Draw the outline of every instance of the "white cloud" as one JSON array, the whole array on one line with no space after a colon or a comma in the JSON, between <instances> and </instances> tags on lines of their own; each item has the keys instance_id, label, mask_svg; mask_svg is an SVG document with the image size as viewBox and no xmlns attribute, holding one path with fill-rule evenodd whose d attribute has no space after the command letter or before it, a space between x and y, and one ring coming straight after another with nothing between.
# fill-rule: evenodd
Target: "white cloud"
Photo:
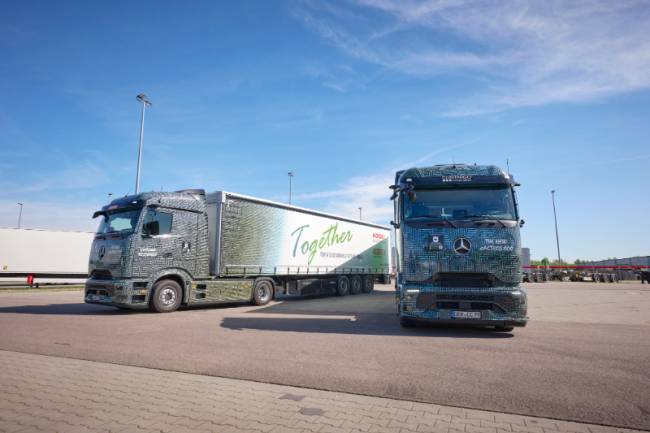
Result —
<instances>
[{"instance_id":1,"label":"white cloud","mask_svg":"<svg viewBox=\"0 0 650 433\"><path fill-rule=\"evenodd\" d=\"M650 19L650 4L639 0L624 0L613 2L587 0L574 2L513 0L500 2L485 2L473 0L440 1L374 0L357 0L355 7L362 9L361 16L336 12L332 6L320 7L320 3L307 2L296 14L303 22L331 43L352 57L389 69L412 75L427 76L458 72L471 72L473 77L486 83L485 93L456 107L447 114L454 116L476 114L519 107L561 102L581 102L617 94L650 88L650 39L647 35Z\"/></svg>"}]
</instances>

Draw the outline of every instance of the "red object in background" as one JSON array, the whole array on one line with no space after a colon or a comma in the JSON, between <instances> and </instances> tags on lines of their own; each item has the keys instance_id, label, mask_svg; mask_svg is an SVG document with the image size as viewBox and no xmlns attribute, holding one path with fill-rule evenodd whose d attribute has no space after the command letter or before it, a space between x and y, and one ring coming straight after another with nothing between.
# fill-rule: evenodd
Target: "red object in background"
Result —
<instances>
[{"instance_id":1,"label":"red object in background","mask_svg":"<svg viewBox=\"0 0 650 433\"><path fill-rule=\"evenodd\" d=\"M545 268L554 269L616 269L645 269L649 266L635 265L618 265L606 266L602 265L598 266L580 265L545 266L543 265L529 265L527 266L522 266L523 268L532 269L547 269Z\"/></svg>"},{"instance_id":2,"label":"red object in background","mask_svg":"<svg viewBox=\"0 0 650 433\"><path fill-rule=\"evenodd\" d=\"M33 286L34 278L34 276L30 274L30 275L27 276L27 283L30 287Z\"/></svg>"}]
</instances>

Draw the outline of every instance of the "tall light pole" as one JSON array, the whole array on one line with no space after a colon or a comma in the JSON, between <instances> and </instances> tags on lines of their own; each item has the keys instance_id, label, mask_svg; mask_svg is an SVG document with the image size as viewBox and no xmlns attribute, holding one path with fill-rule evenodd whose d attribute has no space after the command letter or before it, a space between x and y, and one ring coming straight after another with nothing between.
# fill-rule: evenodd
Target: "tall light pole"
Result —
<instances>
[{"instance_id":1,"label":"tall light pole","mask_svg":"<svg viewBox=\"0 0 650 433\"><path fill-rule=\"evenodd\" d=\"M291 171L288 172L289 182L289 204L292 204L292 178L294 177L294 173Z\"/></svg>"},{"instance_id":2,"label":"tall light pole","mask_svg":"<svg viewBox=\"0 0 650 433\"><path fill-rule=\"evenodd\" d=\"M553 207L554 215L555 227L556 241L558 260L558 265L561 265L561 257L560 253L559 236L558 231L557 218L555 200L555 190L551 191Z\"/></svg>"},{"instance_id":3,"label":"tall light pole","mask_svg":"<svg viewBox=\"0 0 650 433\"><path fill-rule=\"evenodd\" d=\"M21 223L23 207L23 203L19 203L21 202L17 203L19 205L19 209L18 224L17 223L18 228L21 228Z\"/></svg>"},{"instance_id":4,"label":"tall light pole","mask_svg":"<svg viewBox=\"0 0 650 433\"><path fill-rule=\"evenodd\" d=\"M359 213L359 220L362 220L362 207L358 207Z\"/></svg>"},{"instance_id":5,"label":"tall light pole","mask_svg":"<svg viewBox=\"0 0 650 433\"><path fill-rule=\"evenodd\" d=\"M142 94L138 94L136 97L137 100L142 103L141 120L140 133L138 150L137 167L136 175L135 194L138 194L140 189L140 182L141 160L142 150L144 131L144 127L145 111L146 107L152 105L150 101L148 100L146 95Z\"/></svg>"}]
</instances>

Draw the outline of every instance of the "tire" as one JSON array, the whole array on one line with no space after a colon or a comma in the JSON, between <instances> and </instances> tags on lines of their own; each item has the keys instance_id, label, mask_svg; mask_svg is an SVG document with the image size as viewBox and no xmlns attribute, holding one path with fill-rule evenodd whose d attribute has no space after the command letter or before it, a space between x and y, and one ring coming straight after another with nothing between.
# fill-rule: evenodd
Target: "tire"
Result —
<instances>
[{"instance_id":1,"label":"tire","mask_svg":"<svg viewBox=\"0 0 650 433\"><path fill-rule=\"evenodd\" d=\"M368 276L364 276L363 281L362 291L365 293L369 293L373 291L374 289L374 276L370 275L366 275Z\"/></svg>"},{"instance_id":2,"label":"tire","mask_svg":"<svg viewBox=\"0 0 650 433\"><path fill-rule=\"evenodd\" d=\"M358 275L355 275L350 278L350 293L354 295L360 294L362 291L363 284L362 277Z\"/></svg>"},{"instance_id":3,"label":"tire","mask_svg":"<svg viewBox=\"0 0 650 433\"><path fill-rule=\"evenodd\" d=\"M417 324L412 320L406 317L400 317L399 320L400 326L404 328L413 328L417 326Z\"/></svg>"},{"instance_id":4,"label":"tire","mask_svg":"<svg viewBox=\"0 0 650 433\"><path fill-rule=\"evenodd\" d=\"M337 295L340 296L344 296L348 294L350 289L350 281L347 276L339 276L337 279Z\"/></svg>"},{"instance_id":5,"label":"tire","mask_svg":"<svg viewBox=\"0 0 650 433\"><path fill-rule=\"evenodd\" d=\"M153 287L153 297L151 303L151 305L156 312L163 313L169 313L177 310L181 304L182 300L182 288L176 281L169 279L162 279L155 283Z\"/></svg>"},{"instance_id":6,"label":"tire","mask_svg":"<svg viewBox=\"0 0 650 433\"><path fill-rule=\"evenodd\" d=\"M252 302L258 306L262 306L267 304L273 299L274 289L272 282L268 280L258 280L255 284L253 291L253 298Z\"/></svg>"},{"instance_id":7,"label":"tire","mask_svg":"<svg viewBox=\"0 0 650 433\"><path fill-rule=\"evenodd\" d=\"M513 331L514 327L504 326L495 326L495 331L502 332L509 332Z\"/></svg>"}]
</instances>

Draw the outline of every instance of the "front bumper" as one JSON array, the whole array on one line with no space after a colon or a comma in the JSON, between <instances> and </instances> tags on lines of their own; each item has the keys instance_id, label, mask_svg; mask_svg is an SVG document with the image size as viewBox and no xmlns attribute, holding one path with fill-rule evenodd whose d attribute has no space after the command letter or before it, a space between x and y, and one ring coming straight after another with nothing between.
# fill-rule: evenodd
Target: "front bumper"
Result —
<instances>
[{"instance_id":1,"label":"front bumper","mask_svg":"<svg viewBox=\"0 0 650 433\"><path fill-rule=\"evenodd\" d=\"M527 322L527 296L526 289L518 286L511 287L472 288L421 286L405 284L399 286L397 291L398 313L400 317L423 321L430 321L440 323L448 323L497 326L509 327L514 326L525 326ZM472 317L457 317L461 315L468 315L462 312L471 312Z\"/></svg>"},{"instance_id":2,"label":"front bumper","mask_svg":"<svg viewBox=\"0 0 650 433\"><path fill-rule=\"evenodd\" d=\"M140 309L144 309L148 308L148 283L146 282L127 279L118 280L88 279L85 284L84 297L84 301L87 303L114 306L122 308Z\"/></svg>"}]
</instances>

